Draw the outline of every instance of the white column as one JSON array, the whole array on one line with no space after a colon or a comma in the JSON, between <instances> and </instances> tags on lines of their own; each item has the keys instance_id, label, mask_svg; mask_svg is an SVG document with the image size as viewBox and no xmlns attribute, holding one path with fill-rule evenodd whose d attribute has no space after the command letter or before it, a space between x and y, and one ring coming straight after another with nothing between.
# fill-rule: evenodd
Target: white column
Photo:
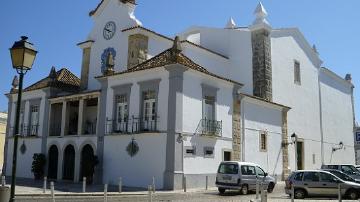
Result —
<instances>
[{"instance_id":1,"label":"white column","mask_svg":"<svg viewBox=\"0 0 360 202\"><path fill-rule=\"evenodd\" d=\"M84 106L84 99L80 99L79 102L79 107L78 111L79 109L78 114L79 114L78 119L78 128L77 133L78 135L82 135L83 133L83 122Z\"/></svg>"},{"instance_id":2,"label":"white column","mask_svg":"<svg viewBox=\"0 0 360 202\"><path fill-rule=\"evenodd\" d=\"M79 176L80 172L79 174L80 168L80 151L75 151L75 166L74 170L75 168L74 175L74 182L79 182ZM76 149L75 147L74 149Z\"/></svg>"},{"instance_id":3,"label":"white column","mask_svg":"<svg viewBox=\"0 0 360 202\"><path fill-rule=\"evenodd\" d=\"M22 121L24 122L22 122L25 127L30 127L30 125L28 125L32 123L29 123L30 111L30 103L27 99L25 102L24 110L23 119ZM27 132L26 130L25 132Z\"/></svg>"},{"instance_id":4,"label":"white column","mask_svg":"<svg viewBox=\"0 0 360 202\"><path fill-rule=\"evenodd\" d=\"M100 121L99 116L100 118L100 107L101 103L99 102L101 102L100 97L97 97L97 102L98 100L97 105L97 116L96 131L96 135L98 135L99 131L99 127ZM104 122L100 124L107 124L106 122L106 118L105 120L100 120Z\"/></svg>"},{"instance_id":5,"label":"white column","mask_svg":"<svg viewBox=\"0 0 360 202\"><path fill-rule=\"evenodd\" d=\"M62 172L63 168L62 170L63 166L63 152L62 148L59 147L58 150L59 151L58 158L58 163L57 178L58 180L62 180L62 176L63 170Z\"/></svg>"},{"instance_id":6,"label":"white column","mask_svg":"<svg viewBox=\"0 0 360 202\"><path fill-rule=\"evenodd\" d=\"M62 108L62 113L61 128L61 136L64 136L66 132L66 121L67 123L66 118L67 106L67 102L65 101L63 101Z\"/></svg>"}]
</instances>

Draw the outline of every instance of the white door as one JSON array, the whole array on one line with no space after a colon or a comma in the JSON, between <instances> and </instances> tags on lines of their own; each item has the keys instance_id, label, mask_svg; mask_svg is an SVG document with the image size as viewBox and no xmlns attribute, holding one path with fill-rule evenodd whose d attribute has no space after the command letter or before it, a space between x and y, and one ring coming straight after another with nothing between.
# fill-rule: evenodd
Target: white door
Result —
<instances>
[{"instance_id":1,"label":"white door","mask_svg":"<svg viewBox=\"0 0 360 202\"><path fill-rule=\"evenodd\" d=\"M143 104L144 113L143 128L147 130L156 128L155 127L156 111L156 100L154 99L148 99L144 100L144 106Z\"/></svg>"},{"instance_id":2,"label":"white door","mask_svg":"<svg viewBox=\"0 0 360 202\"><path fill-rule=\"evenodd\" d=\"M126 131L127 129L128 113L128 107L127 102L119 102L121 103L117 103L117 107L116 124L116 130L119 131Z\"/></svg>"},{"instance_id":3,"label":"white door","mask_svg":"<svg viewBox=\"0 0 360 202\"><path fill-rule=\"evenodd\" d=\"M38 130L39 118L39 107L37 106L32 106L31 109L31 120L30 125L31 123L30 128L30 135L37 135Z\"/></svg>"}]
</instances>

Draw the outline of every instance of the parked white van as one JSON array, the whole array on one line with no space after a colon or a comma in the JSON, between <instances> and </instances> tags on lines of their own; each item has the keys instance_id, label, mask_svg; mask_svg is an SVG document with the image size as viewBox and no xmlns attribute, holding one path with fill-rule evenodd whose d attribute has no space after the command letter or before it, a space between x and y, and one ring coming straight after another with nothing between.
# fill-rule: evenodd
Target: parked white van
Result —
<instances>
[{"instance_id":1,"label":"parked white van","mask_svg":"<svg viewBox=\"0 0 360 202\"><path fill-rule=\"evenodd\" d=\"M241 194L246 194L250 191L256 191L256 181L258 181L259 185L261 184L265 187L270 194L272 192L275 186L276 182L274 178L269 176L259 165L252 163L246 162L228 161L224 161L220 163L217 173L216 181L216 185L220 194L223 194L227 189L232 190L240 190Z\"/></svg>"}]
</instances>

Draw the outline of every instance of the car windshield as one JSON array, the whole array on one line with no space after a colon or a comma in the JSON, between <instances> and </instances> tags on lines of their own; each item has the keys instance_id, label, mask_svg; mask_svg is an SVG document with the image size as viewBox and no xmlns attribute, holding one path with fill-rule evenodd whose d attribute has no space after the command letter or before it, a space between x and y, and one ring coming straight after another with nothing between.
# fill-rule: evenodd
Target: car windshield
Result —
<instances>
[{"instance_id":1,"label":"car windshield","mask_svg":"<svg viewBox=\"0 0 360 202\"><path fill-rule=\"evenodd\" d=\"M341 171L347 174L352 175L360 175L360 171L357 170L354 166L350 165L342 165L341 167Z\"/></svg>"},{"instance_id":2,"label":"car windshield","mask_svg":"<svg viewBox=\"0 0 360 202\"><path fill-rule=\"evenodd\" d=\"M218 173L223 174L238 174L238 166L237 164L233 164L225 163L227 164L222 164L219 166Z\"/></svg>"},{"instance_id":3,"label":"car windshield","mask_svg":"<svg viewBox=\"0 0 360 202\"><path fill-rule=\"evenodd\" d=\"M330 171L329 172L331 173L343 180L348 181L353 181L355 180L351 177L345 174L338 171L332 171L334 170Z\"/></svg>"}]
</instances>

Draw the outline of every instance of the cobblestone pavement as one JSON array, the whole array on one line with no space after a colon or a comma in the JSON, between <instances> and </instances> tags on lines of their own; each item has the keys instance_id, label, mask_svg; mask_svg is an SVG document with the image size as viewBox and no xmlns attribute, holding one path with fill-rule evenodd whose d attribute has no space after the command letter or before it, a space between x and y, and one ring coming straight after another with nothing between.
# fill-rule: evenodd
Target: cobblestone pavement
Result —
<instances>
[{"instance_id":1,"label":"cobblestone pavement","mask_svg":"<svg viewBox=\"0 0 360 202\"><path fill-rule=\"evenodd\" d=\"M211 188L208 190L202 189L190 189L185 193L182 191L157 191L153 196L152 201L161 202L177 202L184 201L203 202L222 201L226 202L230 201L243 202L248 202L256 197L256 194L240 195L238 191L228 191L223 195L219 195L216 188ZM60 182L56 184L55 199L56 202L104 202L103 190L103 186L100 185L88 187L86 194L81 193L81 184L77 184ZM41 188L43 183L39 182L29 181L23 180L25 181L18 180L16 192L17 193L16 202L52 202L49 189L44 196ZM144 202L149 201L148 198L147 191L143 190L138 190L126 188L122 194L117 193L117 187L115 186L109 188L109 194L107 202ZM272 193L268 195L268 202L289 202L290 200L288 196L284 192L284 182L279 182ZM299 200L295 200L296 202L327 201L339 201L335 198L309 198L311 199Z\"/></svg>"}]
</instances>

